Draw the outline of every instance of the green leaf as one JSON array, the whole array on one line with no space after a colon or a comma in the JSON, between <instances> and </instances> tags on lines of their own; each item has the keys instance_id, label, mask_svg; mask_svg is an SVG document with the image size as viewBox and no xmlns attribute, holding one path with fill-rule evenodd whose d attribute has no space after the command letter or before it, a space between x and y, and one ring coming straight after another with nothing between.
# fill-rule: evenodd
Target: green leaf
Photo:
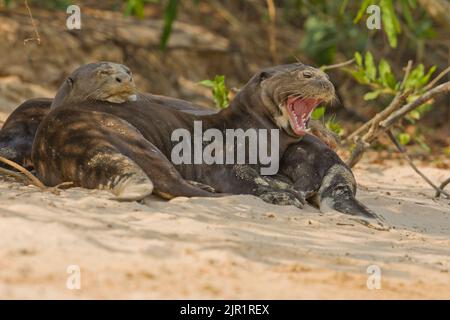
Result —
<instances>
[{"instance_id":1,"label":"green leaf","mask_svg":"<svg viewBox=\"0 0 450 320\"><path fill-rule=\"evenodd\" d=\"M356 70L351 70L350 73L355 79L357 81L362 84L368 84L370 81L366 75L364 71L365 70L361 70L355 71Z\"/></svg>"},{"instance_id":2,"label":"green leaf","mask_svg":"<svg viewBox=\"0 0 450 320\"><path fill-rule=\"evenodd\" d=\"M435 71L436 70L436 66L432 66L429 70L427 74L425 76L424 75L420 81L421 86L423 86L427 84L431 76Z\"/></svg>"},{"instance_id":3,"label":"green leaf","mask_svg":"<svg viewBox=\"0 0 450 320\"><path fill-rule=\"evenodd\" d=\"M204 80L199 82L199 84L207 87L212 89L213 101L214 99L215 105L219 108L225 108L229 105L229 101L228 97L229 91L226 87L225 84L225 76L223 75L216 75L214 79L212 80Z\"/></svg>"},{"instance_id":4,"label":"green leaf","mask_svg":"<svg viewBox=\"0 0 450 320\"><path fill-rule=\"evenodd\" d=\"M381 59L378 66L381 83L385 86L389 86L388 81L388 74L392 74L391 68L389 64L385 59Z\"/></svg>"},{"instance_id":5,"label":"green leaf","mask_svg":"<svg viewBox=\"0 0 450 320\"><path fill-rule=\"evenodd\" d=\"M160 46L161 51L165 51L172 30L173 22L175 21L177 13L178 3L179 5L179 0L169 0L165 8L164 15L164 25L163 30L161 35Z\"/></svg>"},{"instance_id":6,"label":"green leaf","mask_svg":"<svg viewBox=\"0 0 450 320\"><path fill-rule=\"evenodd\" d=\"M144 17L144 0L127 0L126 7L124 13L125 16L128 16L133 15L141 19L145 18Z\"/></svg>"},{"instance_id":7,"label":"green leaf","mask_svg":"<svg viewBox=\"0 0 450 320\"><path fill-rule=\"evenodd\" d=\"M415 9L417 6L417 1L415 0L409 0L409 4L411 7L411 8Z\"/></svg>"},{"instance_id":8,"label":"green leaf","mask_svg":"<svg viewBox=\"0 0 450 320\"><path fill-rule=\"evenodd\" d=\"M409 117L415 120L420 120L420 118L421 116L419 111L415 110L414 110L409 113Z\"/></svg>"},{"instance_id":9,"label":"green leaf","mask_svg":"<svg viewBox=\"0 0 450 320\"><path fill-rule=\"evenodd\" d=\"M397 138L398 138L398 139L400 143L400 144L405 145L406 145L410 142L411 138L409 134L407 133L400 133Z\"/></svg>"},{"instance_id":10,"label":"green leaf","mask_svg":"<svg viewBox=\"0 0 450 320\"><path fill-rule=\"evenodd\" d=\"M341 125L336 121L335 116L336 115L334 115L330 117L330 118L326 123L326 127L331 131L337 134L338 136L342 136L344 133L344 131Z\"/></svg>"},{"instance_id":11,"label":"green leaf","mask_svg":"<svg viewBox=\"0 0 450 320\"><path fill-rule=\"evenodd\" d=\"M355 52L354 56L355 58L355 60L358 66L362 68L363 67L362 58L361 54L359 52Z\"/></svg>"},{"instance_id":12,"label":"green leaf","mask_svg":"<svg viewBox=\"0 0 450 320\"><path fill-rule=\"evenodd\" d=\"M353 21L354 24L356 24L362 17L366 11L367 7L371 4L372 0L364 0L356 16Z\"/></svg>"},{"instance_id":13,"label":"green leaf","mask_svg":"<svg viewBox=\"0 0 450 320\"><path fill-rule=\"evenodd\" d=\"M400 82L399 84L396 79L394 74L393 73L389 73L384 77L386 77L386 81L387 85L389 88L397 90L400 86Z\"/></svg>"},{"instance_id":14,"label":"green leaf","mask_svg":"<svg viewBox=\"0 0 450 320\"><path fill-rule=\"evenodd\" d=\"M367 77L371 80L376 80L377 69L376 68L373 58L372 54L368 51L365 55L365 69Z\"/></svg>"},{"instance_id":15,"label":"green leaf","mask_svg":"<svg viewBox=\"0 0 450 320\"><path fill-rule=\"evenodd\" d=\"M213 86L214 88L214 82L211 80L203 80L198 83L198 84L208 87L212 88Z\"/></svg>"},{"instance_id":16,"label":"green leaf","mask_svg":"<svg viewBox=\"0 0 450 320\"><path fill-rule=\"evenodd\" d=\"M397 48L397 34L401 32L401 28L395 12L392 0L381 0L380 5L382 13L382 17L381 17L384 29L386 34L388 38L389 45L393 48Z\"/></svg>"},{"instance_id":17,"label":"green leaf","mask_svg":"<svg viewBox=\"0 0 450 320\"><path fill-rule=\"evenodd\" d=\"M415 25L413 18L411 13L409 0L402 0L401 2L403 15L408 25L411 29L414 29Z\"/></svg>"},{"instance_id":18,"label":"green leaf","mask_svg":"<svg viewBox=\"0 0 450 320\"><path fill-rule=\"evenodd\" d=\"M408 77L405 82L405 88L409 89L410 88L418 89L421 85L421 81L424 76L424 66L423 64L419 64L418 66L411 71Z\"/></svg>"},{"instance_id":19,"label":"green leaf","mask_svg":"<svg viewBox=\"0 0 450 320\"><path fill-rule=\"evenodd\" d=\"M312 113L311 116L312 119L317 120L321 119L324 115L326 110L325 111L325 107L321 106L317 107L316 107Z\"/></svg>"},{"instance_id":20,"label":"green leaf","mask_svg":"<svg viewBox=\"0 0 450 320\"><path fill-rule=\"evenodd\" d=\"M380 92L381 91L377 90L375 91L369 92L364 95L363 99L367 101L369 100L373 100L377 98L379 96Z\"/></svg>"}]
</instances>

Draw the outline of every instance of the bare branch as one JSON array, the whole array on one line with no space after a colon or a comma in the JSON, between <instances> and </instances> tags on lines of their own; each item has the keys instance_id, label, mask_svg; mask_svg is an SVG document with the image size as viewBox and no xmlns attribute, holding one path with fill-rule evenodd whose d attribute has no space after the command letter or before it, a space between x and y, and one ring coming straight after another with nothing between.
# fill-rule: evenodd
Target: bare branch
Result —
<instances>
[{"instance_id":1,"label":"bare branch","mask_svg":"<svg viewBox=\"0 0 450 320\"><path fill-rule=\"evenodd\" d=\"M449 66L431 81L431 82L423 89L428 90L435 86L435 84L449 72L450 72L450 66Z\"/></svg>"},{"instance_id":2,"label":"bare branch","mask_svg":"<svg viewBox=\"0 0 450 320\"><path fill-rule=\"evenodd\" d=\"M347 61L341 63L330 65L325 65L319 68L323 71L325 71L331 69L343 67L352 64L355 60L355 58L354 58Z\"/></svg>"},{"instance_id":3,"label":"bare branch","mask_svg":"<svg viewBox=\"0 0 450 320\"><path fill-rule=\"evenodd\" d=\"M268 9L269 18L270 22L268 27L269 45L269 49L274 63L277 63L277 52L276 31L276 7L274 1L275 0L266 0L267 5Z\"/></svg>"},{"instance_id":4,"label":"bare branch","mask_svg":"<svg viewBox=\"0 0 450 320\"><path fill-rule=\"evenodd\" d=\"M438 95L449 92L450 90L450 82L446 82L426 92L413 101L403 106L399 109L395 111L402 103L400 97L404 96L405 92L400 96L396 96L388 107L393 111L386 119L379 122L373 122L369 131L362 138L356 135L356 146L347 162L350 167L353 167L361 158L366 149L378 136L381 132L385 132L391 128L395 123L411 111Z\"/></svg>"},{"instance_id":5,"label":"bare branch","mask_svg":"<svg viewBox=\"0 0 450 320\"><path fill-rule=\"evenodd\" d=\"M24 175L18 172L17 172L3 168L0 167L0 174L8 175L22 182L27 179Z\"/></svg>"},{"instance_id":6,"label":"bare branch","mask_svg":"<svg viewBox=\"0 0 450 320\"><path fill-rule=\"evenodd\" d=\"M400 109L395 112L385 120L380 123L380 126L384 128L385 130L392 126L392 125L411 111L430 100L436 96L442 94L450 92L450 80L426 92L419 97L413 101L407 104Z\"/></svg>"},{"instance_id":7,"label":"bare branch","mask_svg":"<svg viewBox=\"0 0 450 320\"><path fill-rule=\"evenodd\" d=\"M407 98L411 93L411 91L407 91L396 97L394 97L389 106L376 115L355 131L345 139L348 142L352 141L354 138L371 127L375 120L379 122L386 119L386 118L405 103Z\"/></svg>"},{"instance_id":8,"label":"bare branch","mask_svg":"<svg viewBox=\"0 0 450 320\"><path fill-rule=\"evenodd\" d=\"M363 130L360 130L361 132L367 128L370 130L362 137L359 136L359 134L355 136L355 141L356 145L352 152L350 157L347 161L347 165L352 168L361 159L364 152L369 147L371 142L378 136L379 128L379 123L390 115L399 108L406 102L406 98L409 96L410 92L408 91L396 96L395 96L387 108L386 108L381 112L376 115L362 126Z\"/></svg>"},{"instance_id":9,"label":"bare branch","mask_svg":"<svg viewBox=\"0 0 450 320\"><path fill-rule=\"evenodd\" d=\"M443 190L450 182L450 178L449 178L443 182L440 186L439 189ZM435 197L439 197L441 192L439 191L437 191L435 195Z\"/></svg>"},{"instance_id":10,"label":"bare branch","mask_svg":"<svg viewBox=\"0 0 450 320\"><path fill-rule=\"evenodd\" d=\"M38 30L36 26L35 21L32 15L32 13L27 0L24 0L24 3L26 7L31 20L32 25L34 30L35 36L36 37L24 39L24 45L31 41L36 41L39 46L41 43L41 39Z\"/></svg>"},{"instance_id":11,"label":"bare branch","mask_svg":"<svg viewBox=\"0 0 450 320\"><path fill-rule=\"evenodd\" d=\"M389 106L379 113L373 118L367 122L362 126L356 130L345 139L346 142L351 142L358 135L370 128L374 123L374 121L381 121L385 119L394 111L399 107L398 103L402 103L406 102L407 97L411 94L411 91L407 91L403 93L397 93L393 100L391 102ZM407 65L405 68L405 73L401 84L399 89L402 89L410 73L412 66L412 60L409 60Z\"/></svg>"},{"instance_id":12,"label":"bare branch","mask_svg":"<svg viewBox=\"0 0 450 320\"><path fill-rule=\"evenodd\" d=\"M12 161L0 156L0 162L2 162L16 169L22 173L29 179L32 184L42 189L46 188L45 187L44 184L31 173L26 169L18 164Z\"/></svg>"},{"instance_id":13,"label":"bare branch","mask_svg":"<svg viewBox=\"0 0 450 320\"><path fill-rule=\"evenodd\" d=\"M412 159L406 151L406 150L397 140L393 134L391 130L388 129L386 132L388 136L394 144L400 153L403 155L405 159L413 169L413 170L421 176L425 181L437 191L437 196L442 193L444 195L448 198L450 198L450 195L447 193L441 188L437 186L427 177L415 166Z\"/></svg>"}]
</instances>

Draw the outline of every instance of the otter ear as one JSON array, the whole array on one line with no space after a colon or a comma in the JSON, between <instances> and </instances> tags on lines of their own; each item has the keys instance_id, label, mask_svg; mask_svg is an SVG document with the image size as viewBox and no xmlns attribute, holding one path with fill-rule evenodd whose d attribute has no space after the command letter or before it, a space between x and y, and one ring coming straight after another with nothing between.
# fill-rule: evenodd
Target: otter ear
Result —
<instances>
[{"instance_id":1,"label":"otter ear","mask_svg":"<svg viewBox=\"0 0 450 320\"><path fill-rule=\"evenodd\" d=\"M73 88L74 80L70 77L69 76L66 80L68 85L71 87L69 88Z\"/></svg>"},{"instance_id":2,"label":"otter ear","mask_svg":"<svg viewBox=\"0 0 450 320\"><path fill-rule=\"evenodd\" d=\"M55 97L53 100L50 108L53 109L63 104L65 100L70 94L71 91L73 87L73 79L69 77L68 77L59 88Z\"/></svg>"},{"instance_id":3,"label":"otter ear","mask_svg":"<svg viewBox=\"0 0 450 320\"><path fill-rule=\"evenodd\" d=\"M271 77L271 74L269 72L263 71L259 74L259 80L260 82Z\"/></svg>"}]
</instances>

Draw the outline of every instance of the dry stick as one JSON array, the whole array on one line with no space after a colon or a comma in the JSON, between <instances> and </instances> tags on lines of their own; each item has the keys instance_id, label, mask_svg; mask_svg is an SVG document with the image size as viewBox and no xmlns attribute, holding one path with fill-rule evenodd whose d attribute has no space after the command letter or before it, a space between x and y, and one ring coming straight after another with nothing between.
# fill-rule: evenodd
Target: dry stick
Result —
<instances>
[{"instance_id":1,"label":"dry stick","mask_svg":"<svg viewBox=\"0 0 450 320\"><path fill-rule=\"evenodd\" d=\"M31 20L32 25L34 30L35 35L36 36L32 38L28 38L24 40L24 45L26 44L30 41L36 41L38 44L39 46L41 43L41 39L38 30L36 26L35 21L33 18L31 10L28 4L27 0L24 0L24 3L26 7Z\"/></svg>"},{"instance_id":2,"label":"dry stick","mask_svg":"<svg viewBox=\"0 0 450 320\"><path fill-rule=\"evenodd\" d=\"M391 106L396 99L399 95L398 93L394 98L390 105L381 112L367 122L359 128L356 130L345 139L345 142L349 142L353 141L353 139L363 132L370 128L370 127L374 122L376 117L380 114L382 114L383 115L379 117L382 117L379 121L383 120L388 116L394 111L393 107L398 107L398 105L393 105L391 108ZM405 82L408 77L412 67L412 60L409 60L407 65L405 68L405 74L401 83L400 88L401 90L404 86ZM410 90L406 97L404 97L405 101L408 96L411 94ZM403 96L404 93L403 93L399 96Z\"/></svg>"},{"instance_id":3,"label":"dry stick","mask_svg":"<svg viewBox=\"0 0 450 320\"><path fill-rule=\"evenodd\" d=\"M274 63L277 63L277 53L276 32L276 8L273 0L266 0L267 4L270 23L268 28L269 32L269 49Z\"/></svg>"},{"instance_id":4,"label":"dry stick","mask_svg":"<svg viewBox=\"0 0 450 320\"><path fill-rule=\"evenodd\" d=\"M425 88L425 90L427 90L431 88L442 78L449 72L450 72L450 66L449 66L431 81Z\"/></svg>"},{"instance_id":5,"label":"dry stick","mask_svg":"<svg viewBox=\"0 0 450 320\"><path fill-rule=\"evenodd\" d=\"M375 125L378 127L369 134L367 134L362 138L358 136L356 140L356 146L346 164L352 167L361 159L362 155L367 147L375 140L380 133L386 131L395 123L402 118L411 111L416 108L423 104L429 100L440 94L446 93L450 91L450 82L445 82L447 83L442 84L423 94L415 100L403 106L399 109L395 111L384 120ZM392 103L396 100L395 98Z\"/></svg>"},{"instance_id":6,"label":"dry stick","mask_svg":"<svg viewBox=\"0 0 450 320\"><path fill-rule=\"evenodd\" d=\"M411 111L416 108L437 96L438 95L450 92L450 80L426 92L420 96L415 100L405 105L401 108L395 112L385 120L380 123L380 125L385 130L392 126L395 122L402 118Z\"/></svg>"},{"instance_id":7,"label":"dry stick","mask_svg":"<svg viewBox=\"0 0 450 320\"><path fill-rule=\"evenodd\" d=\"M449 178L443 182L440 186L439 188L442 190L450 183L450 178ZM439 191L437 191L435 195L435 197L439 197L441 192Z\"/></svg>"},{"instance_id":8,"label":"dry stick","mask_svg":"<svg viewBox=\"0 0 450 320\"><path fill-rule=\"evenodd\" d=\"M18 164L5 158L0 156L0 162L2 162L16 169L22 173L29 179L31 183L40 188L43 189L45 188L44 184L26 169Z\"/></svg>"},{"instance_id":9,"label":"dry stick","mask_svg":"<svg viewBox=\"0 0 450 320\"><path fill-rule=\"evenodd\" d=\"M427 177L417 168L413 162L413 161L409 154L407 153L405 148L401 145L395 137L390 129L389 128L386 132L391 141L392 141L401 154L403 155L406 160L413 169L417 173L431 186L437 191L437 198L441 193L443 194L448 198L450 199L450 195L441 188L437 186Z\"/></svg>"},{"instance_id":10,"label":"dry stick","mask_svg":"<svg viewBox=\"0 0 450 320\"><path fill-rule=\"evenodd\" d=\"M396 95L387 108L380 112L376 116L366 123L369 130L363 137L359 136L359 135L355 137L355 141L356 145L350 157L347 161L347 166L353 167L361 158L366 149L370 144L371 141L367 141L378 131L380 121L384 120L405 103L407 98L409 94L409 91L398 95ZM376 122L372 122L375 118Z\"/></svg>"},{"instance_id":11,"label":"dry stick","mask_svg":"<svg viewBox=\"0 0 450 320\"><path fill-rule=\"evenodd\" d=\"M403 92L400 94L396 95L388 107L386 108L381 112L375 115L371 120L371 124L369 130L363 137L364 140L372 135L378 128L378 124L382 121L389 117L389 116L403 105L406 103L407 99L411 93L413 91L410 90Z\"/></svg>"},{"instance_id":12,"label":"dry stick","mask_svg":"<svg viewBox=\"0 0 450 320\"><path fill-rule=\"evenodd\" d=\"M13 171L6 169L0 167L0 174L8 175L13 177L18 180L22 181L27 179L24 175L18 172Z\"/></svg>"},{"instance_id":13,"label":"dry stick","mask_svg":"<svg viewBox=\"0 0 450 320\"><path fill-rule=\"evenodd\" d=\"M343 67L352 64L355 60L355 58L354 58L347 61L341 63L330 65L326 65L319 68L323 71L325 71L331 69Z\"/></svg>"}]
</instances>

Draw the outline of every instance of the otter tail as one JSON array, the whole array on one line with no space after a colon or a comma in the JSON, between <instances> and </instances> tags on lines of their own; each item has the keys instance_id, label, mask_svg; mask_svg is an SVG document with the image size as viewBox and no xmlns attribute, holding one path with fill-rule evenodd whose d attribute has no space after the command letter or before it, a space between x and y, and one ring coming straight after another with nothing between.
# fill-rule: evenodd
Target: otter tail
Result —
<instances>
[{"instance_id":1,"label":"otter tail","mask_svg":"<svg viewBox=\"0 0 450 320\"><path fill-rule=\"evenodd\" d=\"M322 184L318 192L320 209L323 211L327 208L333 209L342 213L366 218L379 219L376 214L355 198L356 188L356 183L352 173L348 168L340 164L336 164L329 169L322 182Z\"/></svg>"}]
</instances>

